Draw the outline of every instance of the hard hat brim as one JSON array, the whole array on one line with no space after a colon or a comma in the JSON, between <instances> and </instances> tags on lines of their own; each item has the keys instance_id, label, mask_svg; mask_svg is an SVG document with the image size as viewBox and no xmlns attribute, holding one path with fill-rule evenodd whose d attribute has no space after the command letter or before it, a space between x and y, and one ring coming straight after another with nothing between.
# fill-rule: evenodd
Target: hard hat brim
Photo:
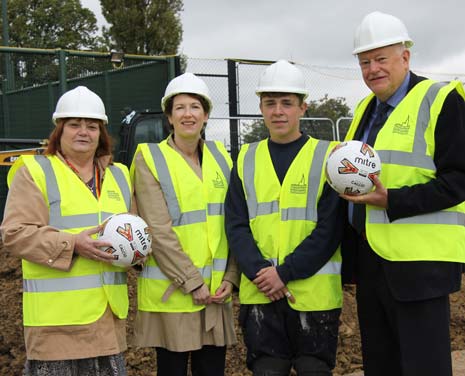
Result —
<instances>
[{"instance_id":1,"label":"hard hat brim","mask_svg":"<svg viewBox=\"0 0 465 376\"><path fill-rule=\"evenodd\" d=\"M84 114L80 112L76 112L58 113L55 112L52 117L54 123L56 126L58 118L59 119L70 118L78 118L95 119L103 121L104 125L108 125L108 118L106 115L92 114Z\"/></svg>"},{"instance_id":2,"label":"hard hat brim","mask_svg":"<svg viewBox=\"0 0 465 376\"><path fill-rule=\"evenodd\" d=\"M373 43L371 44L362 46L357 48L353 50L352 54L354 55L358 55L360 53L384 47L401 43L403 43L406 48L409 48L413 46L413 41L411 40L400 39L396 38L397 39L386 40L382 42Z\"/></svg>"}]
</instances>

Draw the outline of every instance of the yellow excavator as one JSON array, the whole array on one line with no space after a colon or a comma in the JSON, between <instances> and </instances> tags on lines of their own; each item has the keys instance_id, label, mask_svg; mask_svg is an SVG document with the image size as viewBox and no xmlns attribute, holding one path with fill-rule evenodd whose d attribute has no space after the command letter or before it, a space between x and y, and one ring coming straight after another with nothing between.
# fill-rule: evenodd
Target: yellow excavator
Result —
<instances>
[{"instance_id":1,"label":"yellow excavator","mask_svg":"<svg viewBox=\"0 0 465 376\"><path fill-rule=\"evenodd\" d=\"M34 145L34 146L26 148L13 149L9 150L0 150L0 166L10 166L22 155L39 155L44 153L46 149L48 142L47 138L43 140L35 139L0 139L0 145L6 145L16 147L20 145Z\"/></svg>"}]
</instances>

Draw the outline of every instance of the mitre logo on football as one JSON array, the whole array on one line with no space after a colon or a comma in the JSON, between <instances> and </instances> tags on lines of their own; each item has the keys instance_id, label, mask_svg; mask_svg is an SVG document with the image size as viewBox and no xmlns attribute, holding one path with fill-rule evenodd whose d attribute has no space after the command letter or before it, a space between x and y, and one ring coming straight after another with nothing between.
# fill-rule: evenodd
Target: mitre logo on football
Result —
<instances>
[{"instance_id":1,"label":"mitre logo on football","mask_svg":"<svg viewBox=\"0 0 465 376\"><path fill-rule=\"evenodd\" d=\"M117 228L117 232L129 241L132 241L133 239L132 227L131 224L125 222L124 227L120 226Z\"/></svg>"},{"instance_id":2,"label":"mitre logo on football","mask_svg":"<svg viewBox=\"0 0 465 376\"><path fill-rule=\"evenodd\" d=\"M104 251L112 254L116 258L112 261L113 265L126 267L134 264L148 255L151 248L152 238L149 227L145 221L140 217L136 215L128 213L122 213L113 215L104 222L103 227L99 234L99 238L104 241L111 243L111 247L105 246Z\"/></svg>"},{"instance_id":3,"label":"mitre logo on football","mask_svg":"<svg viewBox=\"0 0 465 376\"><path fill-rule=\"evenodd\" d=\"M381 162L379 157L375 150L367 144L360 141L353 140L340 143L331 151L326 161L325 171L326 179L333 189L342 194L364 194L370 191L373 186L374 176L380 173Z\"/></svg>"},{"instance_id":4,"label":"mitre logo on football","mask_svg":"<svg viewBox=\"0 0 465 376\"><path fill-rule=\"evenodd\" d=\"M353 165L349 160L345 158L346 159L341 160L341 164L344 166L338 168L338 172L341 174L353 174L358 172L358 168Z\"/></svg>"}]
</instances>

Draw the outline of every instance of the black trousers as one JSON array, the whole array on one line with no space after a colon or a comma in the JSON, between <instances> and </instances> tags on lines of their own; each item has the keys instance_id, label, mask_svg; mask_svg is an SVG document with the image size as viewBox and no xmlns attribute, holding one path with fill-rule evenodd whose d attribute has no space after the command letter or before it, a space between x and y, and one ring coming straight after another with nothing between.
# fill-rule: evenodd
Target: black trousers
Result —
<instances>
[{"instance_id":1,"label":"black trousers","mask_svg":"<svg viewBox=\"0 0 465 376\"><path fill-rule=\"evenodd\" d=\"M361 239L359 243L357 297L357 304L362 344L364 370L365 376L452 376L452 370L449 326L450 320L450 311L448 295L430 299L415 301L400 301L395 299L387 283L382 265L382 261L369 246L367 242Z\"/></svg>"},{"instance_id":2,"label":"black trousers","mask_svg":"<svg viewBox=\"0 0 465 376\"><path fill-rule=\"evenodd\" d=\"M266 304L241 305L240 310L239 322L241 326L247 351L247 366L253 372L254 376L288 376L293 367L299 376L330 376L335 365L340 309L335 309L327 311L301 312L295 310L290 307L286 298Z\"/></svg>"},{"instance_id":3,"label":"black trousers","mask_svg":"<svg viewBox=\"0 0 465 376\"><path fill-rule=\"evenodd\" d=\"M170 351L164 348L156 347L157 359L157 376L186 376L188 373L188 368L189 354L190 356L192 376L223 376L225 371L225 366L226 346L203 346L201 349L193 351L179 352Z\"/></svg>"}]
</instances>

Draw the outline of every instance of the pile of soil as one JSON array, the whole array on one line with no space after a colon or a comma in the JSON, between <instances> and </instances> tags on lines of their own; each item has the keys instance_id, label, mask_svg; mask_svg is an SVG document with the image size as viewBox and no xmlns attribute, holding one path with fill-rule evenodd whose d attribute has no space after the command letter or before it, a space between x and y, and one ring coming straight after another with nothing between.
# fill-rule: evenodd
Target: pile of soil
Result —
<instances>
[{"instance_id":1,"label":"pile of soil","mask_svg":"<svg viewBox=\"0 0 465 376\"><path fill-rule=\"evenodd\" d=\"M22 283L20 261L10 256L5 250L0 249L0 300L1 304L0 313L0 375L21 376L25 357L22 330L21 297ZM337 357L337 365L333 376L344 375L361 369L362 361L360 347L360 340L356 315L356 307L354 303L355 287L347 286L344 291L344 305L340 322L339 343ZM451 296L451 326L452 350L465 350L465 294L463 290ZM130 348L126 355L129 376L155 376L155 357L153 349ZM250 375L245 366L245 349L239 328L237 329L238 337L238 344L229 349L227 355L226 376L237 376ZM131 272L129 278L129 285L132 308L128 320L128 337L132 336L132 324L135 314L134 308L136 304L135 295L135 274ZM239 305L236 296L234 301L236 312Z\"/></svg>"}]
</instances>

